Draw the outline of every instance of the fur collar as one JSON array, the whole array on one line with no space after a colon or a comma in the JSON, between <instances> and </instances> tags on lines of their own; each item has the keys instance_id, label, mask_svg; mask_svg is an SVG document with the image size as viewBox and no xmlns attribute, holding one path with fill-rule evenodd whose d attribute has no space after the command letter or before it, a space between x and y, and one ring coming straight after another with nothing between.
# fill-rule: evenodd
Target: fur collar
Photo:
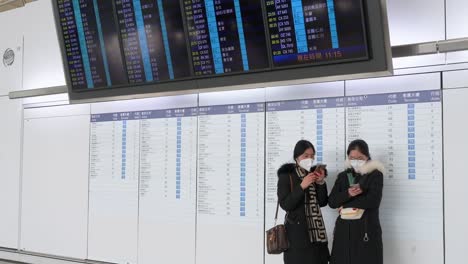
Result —
<instances>
[{"instance_id":1,"label":"fur collar","mask_svg":"<svg viewBox=\"0 0 468 264\"><path fill-rule=\"evenodd\" d=\"M278 169L277 174L278 176L282 174L297 174L297 169L298 167L296 163L288 163L284 164ZM313 165L309 171L314 171L316 167L316 165Z\"/></svg>"},{"instance_id":2,"label":"fur collar","mask_svg":"<svg viewBox=\"0 0 468 264\"><path fill-rule=\"evenodd\" d=\"M296 168L296 164L294 163L287 163L283 165L278 169L278 175L283 174L290 174L294 172L295 172Z\"/></svg>"},{"instance_id":3,"label":"fur collar","mask_svg":"<svg viewBox=\"0 0 468 264\"><path fill-rule=\"evenodd\" d=\"M371 173L376 170L380 171L382 174L384 171L384 166L381 162L374 160L370 160L361 167L359 173L364 174L362 175ZM349 159L346 159L345 165L346 167L346 169L352 169L351 163L350 163Z\"/></svg>"}]
</instances>

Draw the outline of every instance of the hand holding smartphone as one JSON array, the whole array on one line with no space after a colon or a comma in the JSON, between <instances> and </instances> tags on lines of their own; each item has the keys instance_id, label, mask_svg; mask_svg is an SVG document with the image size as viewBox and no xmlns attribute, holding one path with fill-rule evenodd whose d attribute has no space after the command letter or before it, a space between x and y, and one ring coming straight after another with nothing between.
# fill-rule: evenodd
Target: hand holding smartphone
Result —
<instances>
[{"instance_id":1,"label":"hand holding smartphone","mask_svg":"<svg viewBox=\"0 0 468 264\"><path fill-rule=\"evenodd\" d=\"M325 170L327 165L325 164L318 164L315 169L313 173L314 173L316 182L319 182L317 183L321 184L323 183L326 176L326 172Z\"/></svg>"},{"instance_id":2,"label":"hand holding smartphone","mask_svg":"<svg viewBox=\"0 0 468 264\"><path fill-rule=\"evenodd\" d=\"M316 165L316 167L314 171L315 172L321 173L322 172L324 173L327 166L326 164L320 164Z\"/></svg>"},{"instance_id":3,"label":"hand holding smartphone","mask_svg":"<svg viewBox=\"0 0 468 264\"><path fill-rule=\"evenodd\" d=\"M361 190L360 185L361 184L358 183L350 185L350 187L348 191L350 196L353 197L357 196L363 193L362 188Z\"/></svg>"}]
</instances>

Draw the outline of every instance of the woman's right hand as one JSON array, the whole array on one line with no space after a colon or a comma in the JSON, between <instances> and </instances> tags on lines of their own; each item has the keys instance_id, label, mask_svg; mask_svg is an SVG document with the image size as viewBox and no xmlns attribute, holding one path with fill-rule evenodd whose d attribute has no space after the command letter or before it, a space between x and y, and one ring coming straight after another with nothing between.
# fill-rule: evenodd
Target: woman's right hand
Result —
<instances>
[{"instance_id":1,"label":"woman's right hand","mask_svg":"<svg viewBox=\"0 0 468 264\"><path fill-rule=\"evenodd\" d=\"M363 193L362 189L358 186L353 186L355 187L351 187L348 189L348 193L350 197L355 197Z\"/></svg>"},{"instance_id":2,"label":"woman's right hand","mask_svg":"<svg viewBox=\"0 0 468 264\"><path fill-rule=\"evenodd\" d=\"M313 173L309 173L308 175L304 177L302 181L301 186L303 190L307 189L309 186L317 180L317 176Z\"/></svg>"}]
</instances>

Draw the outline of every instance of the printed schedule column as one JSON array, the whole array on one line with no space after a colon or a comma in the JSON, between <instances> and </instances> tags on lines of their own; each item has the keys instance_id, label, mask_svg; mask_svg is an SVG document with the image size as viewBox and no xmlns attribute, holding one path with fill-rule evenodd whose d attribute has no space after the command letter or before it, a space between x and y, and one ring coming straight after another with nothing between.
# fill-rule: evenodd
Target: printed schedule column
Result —
<instances>
[{"instance_id":1,"label":"printed schedule column","mask_svg":"<svg viewBox=\"0 0 468 264\"><path fill-rule=\"evenodd\" d=\"M139 238L139 263L169 262L184 263L194 263L195 255L195 230L196 196L197 108L182 108L180 109L141 111L141 134L140 185ZM173 252L181 247L184 248L184 254L174 255ZM161 237L169 238L164 240L158 239ZM161 250L155 252L154 247ZM183 236L183 240L178 239Z\"/></svg>"},{"instance_id":2,"label":"printed schedule column","mask_svg":"<svg viewBox=\"0 0 468 264\"><path fill-rule=\"evenodd\" d=\"M261 10L261 3L257 0L252 1L230 0L226 1L212 0L197 1L195 0L184 1L184 8L188 27L191 51L195 75L207 75L246 71L268 67L268 61L265 46L266 42L264 33L262 16L258 16L258 10Z\"/></svg>"},{"instance_id":3,"label":"printed schedule column","mask_svg":"<svg viewBox=\"0 0 468 264\"><path fill-rule=\"evenodd\" d=\"M360 95L347 98L347 125L348 129L347 142L359 138L366 140L369 144L373 159L384 162L386 169L384 173L384 195L381 208L381 221L387 235L386 240L405 240L409 241L424 240L438 242L442 231L442 151L441 94L440 90L370 95ZM420 204L425 204L430 207L421 208ZM404 226L398 224L405 222Z\"/></svg>"},{"instance_id":4,"label":"printed schedule column","mask_svg":"<svg viewBox=\"0 0 468 264\"><path fill-rule=\"evenodd\" d=\"M249 104L199 107L199 133L197 219L197 263L205 263L214 258L224 258L226 263L259 262L263 261L263 249L264 165L264 120L265 116L263 103L255 104ZM237 254L228 249L234 247L253 254ZM231 238L225 243L219 243L219 233Z\"/></svg>"},{"instance_id":5,"label":"printed schedule column","mask_svg":"<svg viewBox=\"0 0 468 264\"><path fill-rule=\"evenodd\" d=\"M274 217L277 201L277 186L278 180L277 171L284 163L294 163L293 152L295 145L301 139L309 140L316 147L316 163L327 164L328 176L326 180L330 191L335 181L337 173L341 171L344 165L345 124L344 97L326 98L289 101L268 102L267 107L266 162L266 210L265 217L266 229L274 225ZM329 235L331 238L336 218L336 211L322 208L323 213ZM282 263L282 258L266 255L266 263ZM284 220L285 211L281 210L278 218L280 222Z\"/></svg>"},{"instance_id":6,"label":"printed schedule column","mask_svg":"<svg viewBox=\"0 0 468 264\"><path fill-rule=\"evenodd\" d=\"M139 139L139 113L126 112L122 113L94 114L91 118L91 135L89 209L89 241L88 246L89 258L95 260L114 262L136 263L137 247L138 188L139 166L139 150L140 146Z\"/></svg>"}]
</instances>

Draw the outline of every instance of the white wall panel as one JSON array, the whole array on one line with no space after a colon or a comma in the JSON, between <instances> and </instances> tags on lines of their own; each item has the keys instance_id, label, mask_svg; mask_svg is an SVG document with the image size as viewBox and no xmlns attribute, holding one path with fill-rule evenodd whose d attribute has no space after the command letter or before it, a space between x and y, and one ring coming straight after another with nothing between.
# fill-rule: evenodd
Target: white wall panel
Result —
<instances>
[{"instance_id":1,"label":"white wall panel","mask_svg":"<svg viewBox=\"0 0 468 264\"><path fill-rule=\"evenodd\" d=\"M468 229L465 228L468 215L467 211L462 208L466 208L466 200L462 198L466 196L466 187L468 184L468 177L466 177L466 151L468 148L468 119L464 118L461 113L466 107L466 103L468 100L468 89L444 90L444 171L445 182L444 186L445 192L445 240L446 260L445 264L453 264L464 263L466 260L466 237L468 237Z\"/></svg>"},{"instance_id":2,"label":"white wall panel","mask_svg":"<svg viewBox=\"0 0 468 264\"><path fill-rule=\"evenodd\" d=\"M468 62L468 51L462 51L458 52L451 52L446 54L447 56L447 62L448 64L453 63L459 63Z\"/></svg>"},{"instance_id":3,"label":"white wall panel","mask_svg":"<svg viewBox=\"0 0 468 264\"><path fill-rule=\"evenodd\" d=\"M457 88L468 88L468 70L462 70L460 71L452 71L444 72L443 75L443 87L444 89Z\"/></svg>"},{"instance_id":4,"label":"white wall panel","mask_svg":"<svg viewBox=\"0 0 468 264\"><path fill-rule=\"evenodd\" d=\"M433 0L429 1L425 0L387 0L391 42L392 46L399 45L432 41L445 39L445 22L444 15L445 11L444 0Z\"/></svg>"},{"instance_id":5,"label":"white wall panel","mask_svg":"<svg viewBox=\"0 0 468 264\"><path fill-rule=\"evenodd\" d=\"M429 74L405 75L399 76L380 78L367 79L350 81L346 81L346 95L349 96L367 94L376 94L411 91L432 90L440 89L441 86L440 81L440 73L431 73Z\"/></svg>"},{"instance_id":6,"label":"white wall panel","mask_svg":"<svg viewBox=\"0 0 468 264\"><path fill-rule=\"evenodd\" d=\"M24 13L23 19L14 18L9 24L16 25L22 25L21 29L24 33L24 77L23 88L25 90L38 88L65 85L65 81L64 72L54 19L52 5L52 0L40 0L29 4L20 10Z\"/></svg>"},{"instance_id":7,"label":"white wall panel","mask_svg":"<svg viewBox=\"0 0 468 264\"><path fill-rule=\"evenodd\" d=\"M0 210L1 214L0 223L0 247L17 248L18 244L19 201L20 166L21 133L22 109L20 100L13 101L5 97L0 97L0 113L4 114L0 131L0 202Z\"/></svg>"},{"instance_id":8,"label":"white wall panel","mask_svg":"<svg viewBox=\"0 0 468 264\"><path fill-rule=\"evenodd\" d=\"M47 108L49 115L42 109L30 109L25 112L24 127L23 172L22 188L21 249L34 252L85 259L87 254L88 184L89 138L89 111L80 115L71 115L75 110L76 106L69 107L53 107Z\"/></svg>"},{"instance_id":9,"label":"white wall panel","mask_svg":"<svg viewBox=\"0 0 468 264\"><path fill-rule=\"evenodd\" d=\"M447 39L457 38L468 37L468 26L467 28L468 20L468 1L464 0L446 0L446 12L447 34Z\"/></svg>"},{"instance_id":10,"label":"white wall panel","mask_svg":"<svg viewBox=\"0 0 468 264\"><path fill-rule=\"evenodd\" d=\"M394 69L400 69L411 68L427 66L444 65L446 62L446 54L433 54L429 55L413 56L406 57L394 58L393 61Z\"/></svg>"}]
</instances>

